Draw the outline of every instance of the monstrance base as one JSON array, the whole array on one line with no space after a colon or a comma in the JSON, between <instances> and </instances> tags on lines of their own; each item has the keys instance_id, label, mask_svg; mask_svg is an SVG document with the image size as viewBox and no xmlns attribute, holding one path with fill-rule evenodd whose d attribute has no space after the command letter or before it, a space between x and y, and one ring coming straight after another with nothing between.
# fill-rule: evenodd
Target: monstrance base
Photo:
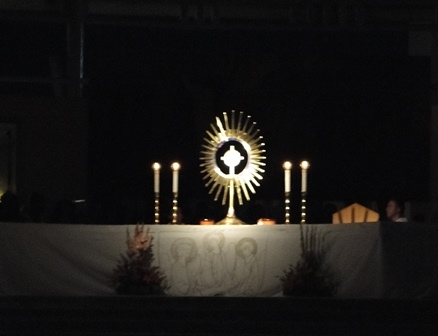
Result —
<instances>
[{"instance_id":1,"label":"monstrance base","mask_svg":"<svg viewBox=\"0 0 438 336\"><path fill-rule=\"evenodd\" d=\"M235 216L228 216L226 217L220 221L215 223L215 225L237 225L246 224L246 223L239 219Z\"/></svg>"}]
</instances>

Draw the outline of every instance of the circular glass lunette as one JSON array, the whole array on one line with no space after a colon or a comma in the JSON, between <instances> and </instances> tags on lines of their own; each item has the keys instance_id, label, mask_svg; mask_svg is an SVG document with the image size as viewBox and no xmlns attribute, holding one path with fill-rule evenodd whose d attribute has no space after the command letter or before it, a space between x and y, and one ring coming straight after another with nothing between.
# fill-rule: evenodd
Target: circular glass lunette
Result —
<instances>
[{"instance_id":1,"label":"circular glass lunette","mask_svg":"<svg viewBox=\"0 0 438 336\"><path fill-rule=\"evenodd\" d=\"M242 158L239 163L234 170L234 175L239 175L248 167L250 154L250 147L248 143L239 139L235 138L229 138L223 141L218 144L214 157L215 161L215 169L217 173L221 176L226 178L230 178L229 174L230 172L230 167L227 166L223 160L225 153L231 149L231 146L234 146L234 150L240 153Z\"/></svg>"}]
</instances>

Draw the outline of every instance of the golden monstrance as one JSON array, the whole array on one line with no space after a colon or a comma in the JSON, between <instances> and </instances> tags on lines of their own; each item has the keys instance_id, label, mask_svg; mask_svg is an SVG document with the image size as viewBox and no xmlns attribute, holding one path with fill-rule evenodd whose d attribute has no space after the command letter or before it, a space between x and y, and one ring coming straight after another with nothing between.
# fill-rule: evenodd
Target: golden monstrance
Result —
<instances>
[{"instance_id":1,"label":"golden monstrance","mask_svg":"<svg viewBox=\"0 0 438 336\"><path fill-rule=\"evenodd\" d=\"M227 112L223 112L222 119L216 116L216 124L210 124L211 130L207 130L201 152L201 173L206 181L206 187L210 189L209 194L215 193L214 200L217 201L222 196L222 204L225 205L228 199L228 211L226 217L215 224L246 224L235 216L234 201L236 195L240 205L243 204L243 194L246 200L250 200L250 192L255 194L255 187L260 185L258 181L262 179L265 156L263 137L259 135L260 131L257 127L255 122L251 120L251 116L245 116L242 111L239 113L236 121L236 112L232 109L230 119Z\"/></svg>"}]
</instances>

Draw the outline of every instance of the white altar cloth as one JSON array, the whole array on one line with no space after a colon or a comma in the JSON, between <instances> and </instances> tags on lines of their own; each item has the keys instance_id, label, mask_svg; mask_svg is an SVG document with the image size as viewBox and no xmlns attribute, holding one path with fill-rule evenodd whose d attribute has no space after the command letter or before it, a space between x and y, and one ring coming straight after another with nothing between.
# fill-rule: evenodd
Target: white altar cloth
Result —
<instances>
[{"instance_id":1,"label":"white altar cloth","mask_svg":"<svg viewBox=\"0 0 438 336\"><path fill-rule=\"evenodd\" d=\"M282 295L280 278L291 264L295 264L300 256L300 225L276 225L270 226L250 225L228 226L172 225L146 225L153 237L155 264L165 276L169 288L165 294L179 296L278 296ZM0 295L48 295L99 296L116 294L109 280L115 267L127 250L126 241L127 229L133 236L135 225L83 225L59 224L0 223ZM430 255L426 264L417 262L430 252L422 248L422 254L413 256L418 249L413 241L421 244L420 238L428 239L430 249L438 236L436 227L412 228L407 224L394 226L380 223L364 223L343 225L321 224L313 225L325 240L327 263L339 282L336 298L422 297L436 288L437 258ZM416 273L416 283L409 285L405 280L412 280L412 267L419 269L421 274ZM410 240L410 255L404 252L399 243L404 244ZM428 281L417 287L422 276ZM384 246L386 241L389 249Z\"/></svg>"}]
</instances>

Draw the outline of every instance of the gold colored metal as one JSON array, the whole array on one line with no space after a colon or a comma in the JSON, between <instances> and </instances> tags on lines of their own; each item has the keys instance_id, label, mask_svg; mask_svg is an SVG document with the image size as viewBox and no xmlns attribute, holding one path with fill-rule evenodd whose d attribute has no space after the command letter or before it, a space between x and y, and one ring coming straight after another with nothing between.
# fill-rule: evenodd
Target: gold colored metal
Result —
<instances>
[{"instance_id":1,"label":"gold colored metal","mask_svg":"<svg viewBox=\"0 0 438 336\"><path fill-rule=\"evenodd\" d=\"M179 224L178 221L178 193L174 192L173 194L172 207L172 224Z\"/></svg>"},{"instance_id":2,"label":"gold colored metal","mask_svg":"<svg viewBox=\"0 0 438 336\"><path fill-rule=\"evenodd\" d=\"M155 193L154 204L154 219L155 217L154 223L156 224L160 224L160 217L159 219L160 214L159 193L157 192Z\"/></svg>"},{"instance_id":3,"label":"gold colored metal","mask_svg":"<svg viewBox=\"0 0 438 336\"><path fill-rule=\"evenodd\" d=\"M306 203L307 193L307 171L310 166L309 162L307 161L302 161L300 165L302 169L302 175L301 196L301 224L305 224L306 222L306 217L307 207Z\"/></svg>"},{"instance_id":4,"label":"gold colored metal","mask_svg":"<svg viewBox=\"0 0 438 336\"><path fill-rule=\"evenodd\" d=\"M234 201L235 195L240 205L243 205L243 195L247 201L251 198L249 192L255 193L255 187L260 186L259 182L262 178L265 156L263 137L259 135L260 130L256 128L256 122L251 122L251 116L245 116L242 110L239 114L237 123L234 109L230 116L224 111L222 118L216 117L216 124L210 124L212 130L207 130L201 152L201 173L206 181L205 186L210 188L209 194L215 193L214 200L217 201L222 193L222 204L229 203L226 217L215 224L246 224L235 216Z\"/></svg>"},{"instance_id":5,"label":"gold colored metal","mask_svg":"<svg viewBox=\"0 0 438 336\"><path fill-rule=\"evenodd\" d=\"M285 224L290 224L290 192L285 192Z\"/></svg>"},{"instance_id":6,"label":"gold colored metal","mask_svg":"<svg viewBox=\"0 0 438 336\"><path fill-rule=\"evenodd\" d=\"M306 207L307 209L306 202L307 192L303 191L301 193L301 224L306 224Z\"/></svg>"},{"instance_id":7,"label":"gold colored metal","mask_svg":"<svg viewBox=\"0 0 438 336\"><path fill-rule=\"evenodd\" d=\"M160 213L160 198L159 189L160 187L159 182L161 165L157 162L155 162L152 166L152 168L154 172L154 196L155 194L154 201L154 216L155 218L154 223L159 225L160 221L159 215Z\"/></svg>"}]
</instances>

